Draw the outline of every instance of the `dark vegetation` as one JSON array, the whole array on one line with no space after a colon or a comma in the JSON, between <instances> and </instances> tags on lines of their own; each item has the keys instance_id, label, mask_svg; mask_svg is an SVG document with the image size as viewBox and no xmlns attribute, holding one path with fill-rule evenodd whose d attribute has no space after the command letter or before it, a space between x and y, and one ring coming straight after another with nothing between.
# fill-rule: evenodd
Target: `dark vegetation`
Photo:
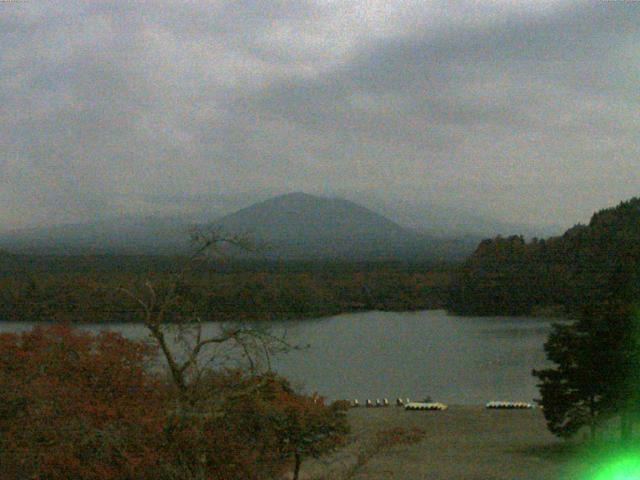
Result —
<instances>
[{"instance_id":1,"label":"dark vegetation","mask_svg":"<svg viewBox=\"0 0 640 480\"><path fill-rule=\"evenodd\" d=\"M255 479L281 478L285 471L299 471L303 459L330 452L344 443L348 431L344 403L325 404L322 398L300 395L294 392L285 379L269 373L251 375L241 371L205 371L187 385L189 394L186 398L173 382L156 370L148 369L148 363L155 355L156 350L144 342L127 340L118 334L103 332L96 336L60 325L52 325L21 334L0 334L0 460L3 480L20 480L28 478L55 480L138 480Z\"/></svg>"},{"instance_id":2,"label":"dark vegetation","mask_svg":"<svg viewBox=\"0 0 640 480\"><path fill-rule=\"evenodd\" d=\"M177 318L197 315L202 320L263 320L308 318L362 310L413 310L443 307L450 274L447 266L428 264L410 264L398 262L280 262L238 261L202 265L183 278L179 286L181 305L172 312ZM163 289L170 282L173 274L184 261L185 257L137 256L15 256L5 254L0 260L0 318L5 320L26 321L116 322L136 321L135 302L119 294L116 289L121 285L142 284L151 278Z\"/></svg>"},{"instance_id":3,"label":"dark vegetation","mask_svg":"<svg viewBox=\"0 0 640 480\"><path fill-rule=\"evenodd\" d=\"M640 198L635 198L595 213L588 225L578 225L568 230L563 236L527 242L520 236L500 237L482 242L453 279L447 302L448 309L458 314L473 315L560 315L574 322L555 324L544 349L553 367L533 372L540 381L541 402L550 431L561 437L572 437L586 427L592 439L597 439L599 431L606 431L613 421L619 422L620 439L624 442L632 442L634 426L640 418Z\"/></svg>"},{"instance_id":4,"label":"dark vegetation","mask_svg":"<svg viewBox=\"0 0 640 480\"><path fill-rule=\"evenodd\" d=\"M619 425L620 439L625 443L633 440L634 425L640 420L640 308L636 297L635 301L618 298L587 306L574 323L555 325L545 346L548 359L554 363L553 367L533 372L540 381L541 402L550 431L561 437L570 438L586 427L592 440L598 439L598 432L610 430L612 421Z\"/></svg>"},{"instance_id":5,"label":"dark vegetation","mask_svg":"<svg viewBox=\"0 0 640 480\"><path fill-rule=\"evenodd\" d=\"M475 252L463 265L453 281L446 307L454 313L466 315L529 315L544 311L563 312L568 316L579 315L585 303L591 303L614 295L623 294L623 290L629 288L630 281L640 261L640 198L634 198L615 207L595 213L588 225L578 225L566 231L564 235L547 239L536 239L526 242L521 235L482 241Z\"/></svg>"},{"instance_id":6,"label":"dark vegetation","mask_svg":"<svg viewBox=\"0 0 640 480\"><path fill-rule=\"evenodd\" d=\"M572 284L566 307L574 319L572 323L555 325L545 346L547 357L555 365L551 368L533 372L540 380L541 403L550 430L561 437L571 437L587 426L592 439L597 439L600 431L606 431L613 421L618 422L620 439L624 443L634 442L634 427L640 418L640 197L612 208L596 213L588 226L573 230L564 243L572 247L566 251L568 270Z\"/></svg>"}]
</instances>

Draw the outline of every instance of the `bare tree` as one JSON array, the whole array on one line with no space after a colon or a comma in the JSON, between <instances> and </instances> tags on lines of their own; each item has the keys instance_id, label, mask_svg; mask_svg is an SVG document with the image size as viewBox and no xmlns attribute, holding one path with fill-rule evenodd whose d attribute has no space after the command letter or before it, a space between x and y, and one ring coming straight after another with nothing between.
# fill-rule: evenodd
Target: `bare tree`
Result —
<instances>
[{"instance_id":1,"label":"bare tree","mask_svg":"<svg viewBox=\"0 0 640 480\"><path fill-rule=\"evenodd\" d=\"M164 288L160 288L150 280L146 281L142 288L127 288L122 286L117 289L136 303L143 323L158 346L166 362L172 380L183 399L188 400L190 391L196 384L202 373L202 366L211 363L212 357L203 363L202 358L205 351L214 346L225 346L238 352L247 361L249 370L253 375L262 367L271 370L270 358L273 354L293 348L287 341L285 335L278 336L273 334L269 328L253 325L221 325L217 334L207 335L203 330L203 322L199 312L190 312L185 316L175 316L175 310L180 308L182 300L179 292L188 273L196 271L214 258L225 258L225 249L229 246L245 251L255 251L254 243L245 236L238 235L228 236L216 231L206 232L195 228L190 235L194 251L185 261L181 269L172 275ZM177 343L181 344L184 352L177 352ZM178 342L169 342L172 335Z\"/></svg>"}]
</instances>

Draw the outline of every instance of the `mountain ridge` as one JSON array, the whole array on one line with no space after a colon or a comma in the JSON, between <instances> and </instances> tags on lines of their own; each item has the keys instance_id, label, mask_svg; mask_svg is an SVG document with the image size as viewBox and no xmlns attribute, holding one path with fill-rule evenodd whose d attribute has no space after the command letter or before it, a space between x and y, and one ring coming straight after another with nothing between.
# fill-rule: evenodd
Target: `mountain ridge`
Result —
<instances>
[{"instance_id":1,"label":"mountain ridge","mask_svg":"<svg viewBox=\"0 0 640 480\"><path fill-rule=\"evenodd\" d=\"M200 223L199 227L214 227L236 234L248 234L272 248L262 254L268 258L281 259L334 259L338 260L413 259L417 260L459 258L471 252L478 238L467 238L462 240L442 239L404 227L389 218L353 201L338 197L323 197L302 192L292 192L260 201L208 222ZM188 231L199 223L179 216L163 217L155 215L138 216L124 215L108 220L100 219L94 222L24 229L0 235L0 248L19 253L82 254L109 254L114 253L137 254L173 254L188 251Z\"/></svg>"},{"instance_id":2,"label":"mountain ridge","mask_svg":"<svg viewBox=\"0 0 640 480\"><path fill-rule=\"evenodd\" d=\"M259 242L265 243L270 247L262 253L269 257L288 259L311 258L348 258L353 259L376 258L387 258L404 255L411 249L416 250L418 241L427 238L403 227L383 216L354 202L340 198L327 198L300 192L292 192L262 201L226 216L213 223L213 227L229 234L237 234L248 233Z\"/></svg>"}]
</instances>

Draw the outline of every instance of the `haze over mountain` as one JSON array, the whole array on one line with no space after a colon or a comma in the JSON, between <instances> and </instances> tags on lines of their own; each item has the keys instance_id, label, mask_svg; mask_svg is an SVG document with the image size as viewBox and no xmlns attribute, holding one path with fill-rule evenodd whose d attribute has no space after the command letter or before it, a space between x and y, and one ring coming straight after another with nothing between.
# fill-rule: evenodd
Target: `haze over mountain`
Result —
<instances>
[{"instance_id":1,"label":"haze over mountain","mask_svg":"<svg viewBox=\"0 0 640 480\"><path fill-rule=\"evenodd\" d=\"M426 256L431 239L404 228L389 219L353 202L337 198L325 198L298 192L279 196L240 210L215 222L215 227L230 233L249 233L259 242L266 243L265 255L283 258L345 258L356 259L402 257L412 254Z\"/></svg>"},{"instance_id":2,"label":"haze over mountain","mask_svg":"<svg viewBox=\"0 0 640 480\"><path fill-rule=\"evenodd\" d=\"M498 235L511 235L515 233L523 235L527 238L536 237L545 237L562 233L569 225L546 224L534 225L522 223L501 221L483 212L478 206L456 205L450 205L440 201L426 198L417 191L404 191L400 193L380 192L374 189L354 191L337 191L336 196L353 201L389 218L393 219L402 226L440 238L491 238Z\"/></svg>"},{"instance_id":3,"label":"haze over mountain","mask_svg":"<svg viewBox=\"0 0 640 480\"><path fill-rule=\"evenodd\" d=\"M248 206L212 222L201 222L196 216L164 217L120 217L88 223L18 230L0 237L0 246L12 251L62 254L83 253L119 253L136 254L149 253L164 254L188 251L188 231L197 223L235 234L247 234L264 246L260 253L260 257L286 259L344 259L355 260L400 258L417 260L451 258L459 258L472 251L479 238L474 237L461 240L437 238L402 226L388 218L353 202L338 198L327 198L301 193L292 193L279 196Z\"/></svg>"},{"instance_id":4,"label":"haze over mountain","mask_svg":"<svg viewBox=\"0 0 640 480\"><path fill-rule=\"evenodd\" d=\"M193 228L193 223L178 217L155 217L151 216L141 217L124 216L92 222L22 229L0 235L0 247L12 252L61 255L68 254L105 254L109 253L130 254L167 254L184 251L188 248L189 230Z\"/></svg>"}]
</instances>

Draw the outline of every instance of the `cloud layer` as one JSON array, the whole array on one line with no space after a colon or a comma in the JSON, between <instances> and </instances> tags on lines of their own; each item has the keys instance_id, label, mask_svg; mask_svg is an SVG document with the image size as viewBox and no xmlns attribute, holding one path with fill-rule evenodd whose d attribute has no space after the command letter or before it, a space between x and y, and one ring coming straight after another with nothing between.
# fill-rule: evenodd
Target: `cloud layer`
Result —
<instances>
[{"instance_id":1,"label":"cloud layer","mask_svg":"<svg viewBox=\"0 0 640 480\"><path fill-rule=\"evenodd\" d=\"M363 192L393 199L416 198L435 205L471 207L506 221L537 224L584 222L591 211L640 193L640 4L629 2L520 1L452 2L320 0L240 1L228 2L36 2L0 2L0 228L73 221L122 212L165 208L140 201L141 197L303 191L332 194Z\"/></svg>"}]
</instances>

